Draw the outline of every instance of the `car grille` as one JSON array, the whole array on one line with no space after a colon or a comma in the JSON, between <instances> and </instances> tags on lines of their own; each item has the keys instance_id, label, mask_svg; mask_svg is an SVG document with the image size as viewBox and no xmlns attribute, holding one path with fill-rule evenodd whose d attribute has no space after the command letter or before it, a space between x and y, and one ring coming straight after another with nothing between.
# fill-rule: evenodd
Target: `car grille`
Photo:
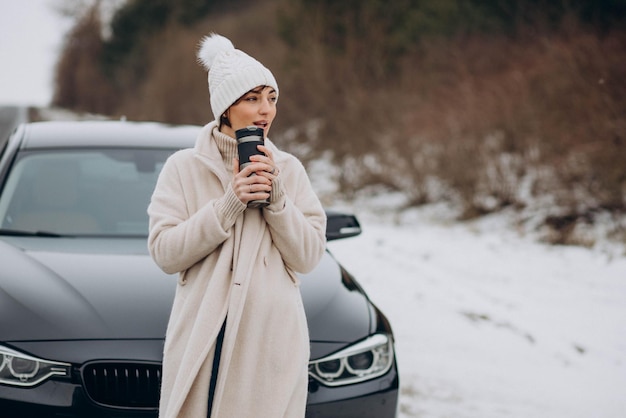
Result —
<instances>
[{"instance_id":1,"label":"car grille","mask_svg":"<svg viewBox=\"0 0 626 418\"><path fill-rule=\"evenodd\" d=\"M92 363L85 366L82 371L83 382L89 397L98 404L112 407L129 408L157 408L159 400L159 391L161 380L161 366L157 364L129 363L115 362L117 363Z\"/></svg>"}]
</instances>

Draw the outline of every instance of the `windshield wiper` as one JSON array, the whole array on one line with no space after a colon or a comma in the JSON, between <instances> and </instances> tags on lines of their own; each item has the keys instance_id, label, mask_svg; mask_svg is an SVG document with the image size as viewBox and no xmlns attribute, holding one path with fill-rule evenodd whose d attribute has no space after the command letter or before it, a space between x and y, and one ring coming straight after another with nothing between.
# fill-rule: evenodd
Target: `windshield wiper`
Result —
<instances>
[{"instance_id":1,"label":"windshield wiper","mask_svg":"<svg viewBox=\"0 0 626 418\"><path fill-rule=\"evenodd\" d=\"M0 235L10 236L33 237L50 237L54 238L65 237L69 237L69 235L64 235L47 231L30 231L22 230L4 229L0 229Z\"/></svg>"}]
</instances>

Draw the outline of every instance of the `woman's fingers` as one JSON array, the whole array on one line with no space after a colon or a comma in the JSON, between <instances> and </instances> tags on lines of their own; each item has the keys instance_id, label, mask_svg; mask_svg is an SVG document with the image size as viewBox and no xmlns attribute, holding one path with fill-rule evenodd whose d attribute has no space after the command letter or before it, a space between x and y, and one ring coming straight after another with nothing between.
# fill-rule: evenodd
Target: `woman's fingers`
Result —
<instances>
[{"instance_id":1,"label":"woman's fingers","mask_svg":"<svg viewBox=\"0 0 626 418\"><path fill-rule=\"evenodd\" d=\"M233 183L233 190L239 199L243 203L247 204L251 200L262 200L268 198L271 191L271 180L264 175L255 175L255 170L263 170L260 166L265 164L259 163L251 164L240 171L237 159L233 160L233 170L234 174ZM269 174L264 171L260 171L260 173Z\"/></svg>"},{"instance_id":2,"label":"woman's fingers","mask_svg":"<svg viewBox=\"0 0 626 418\"><path fill-rule=\"evenodd\" d=\"M265 165L256 167L262 167L259 169L255 169L256 174L263 175L263 172L267 173L273 176L277 175L277 169L274 162L272 152L268 148L263 145L258 145L256 148L264 154L253 155L249 158L253 162L257 162ZM271 179L274 177L267 177Z\"/></svg>"}]
</instances>

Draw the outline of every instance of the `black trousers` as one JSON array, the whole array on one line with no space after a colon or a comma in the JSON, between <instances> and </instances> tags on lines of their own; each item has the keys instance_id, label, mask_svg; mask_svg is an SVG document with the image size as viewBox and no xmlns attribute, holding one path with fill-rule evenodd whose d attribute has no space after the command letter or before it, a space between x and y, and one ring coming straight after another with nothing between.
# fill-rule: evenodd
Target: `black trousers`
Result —
<instances>
[{"instance_id":1,"label":"black trousers","mask_svg":"<svg viewBox=\"0 0 626 418\"><path fill-rule=\"evenodd\" d=\"M210 418L212 410L214 396L217 379L224 335L225 332L226 320L225 320L218 335L216 343L216 347L213 361L211 378L210 383L208 398L208 407L207 418Z\"/></svg>"}]
</instances>

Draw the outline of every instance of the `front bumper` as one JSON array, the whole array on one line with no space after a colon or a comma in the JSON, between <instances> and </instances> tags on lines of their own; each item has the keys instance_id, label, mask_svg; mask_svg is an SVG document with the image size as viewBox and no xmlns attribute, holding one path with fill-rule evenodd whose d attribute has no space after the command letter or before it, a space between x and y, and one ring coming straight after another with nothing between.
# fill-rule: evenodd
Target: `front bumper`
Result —
<instances>
[{"instance_id":1,"label":"front bumper","mask_svg":"<svg viewBox=\"0 0 626 418\"><path fill-rule=\"evenodd\" d=\"M159 415L156 406L151 408L133 408L105 406L96 402L86 393L81 372L89 362L86 353L95 354L105 363L117 361L113 357L118 357L121 350L125 353L124 357L144 360L133 360L137 363L148 362L158 365L162 344L162 340L133 342L125 340L123 351L115 342L107 341L74 343L50 342L46 343L46 350L52 358L61 358L65 361L73 363L71 375L66 377L53 377L34 387L19 387L0 384L0 417L5 418L144 418L155 418ZM306 418L396 418L398 404L399 378L395 360L388 372L377 378L363 382L333 387L326 386L310 377ZM37 353L39 344L22 344L21 349ZM73 353L68 357L61 357L61 353ZM78 364L72 361L79 360Z\"/></svg>"},{"instance_id":2,"label":"front bumper","mask_svg":"<svg viewBox=\"0 0 626 418\"><path fill-rule=\"evenodd\" d=\"M0 385L0 409L3 418L146 418L156 418L158 414L156 409L141 410L124 408L120 409L99 406L88 397L79 382L50 380L32 388L23 388ZM395 366L387 374L371 381L340 387L331 388L320 385L316 381L311 382L307 405L306 418L395 418L397 413L399 380Z\"/></svg>"},{"instance_id":3,"label":"front bumper","mask_svg":"<svg viewBox=\"0 0 626 418\"><path fill-rule=\"evenodd\" d=\"M50 380L36 387L30 388L20 388L0 386L0 415L4 418L128 418L156 418L158 414L156 409L148 410L141 410L115 409L98 406L87 397L80 384Z\"/></svg>"}]
</instances>

